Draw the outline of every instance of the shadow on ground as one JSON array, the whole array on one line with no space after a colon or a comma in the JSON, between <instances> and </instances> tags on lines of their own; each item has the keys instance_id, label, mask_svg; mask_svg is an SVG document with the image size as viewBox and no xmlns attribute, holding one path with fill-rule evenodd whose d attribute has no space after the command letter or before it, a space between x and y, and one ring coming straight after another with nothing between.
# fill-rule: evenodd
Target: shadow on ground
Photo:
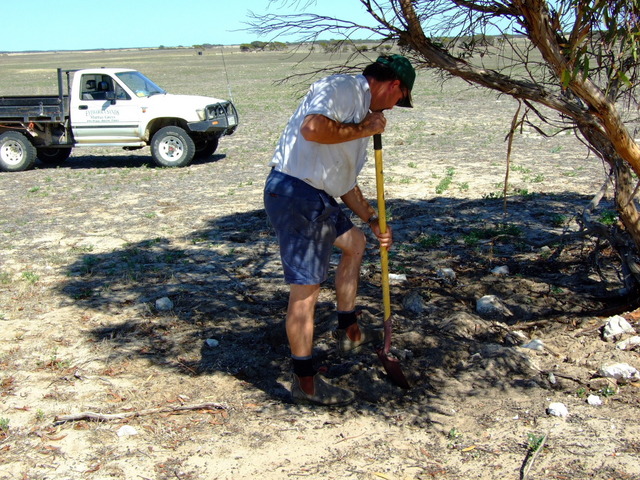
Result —
<instances>
[{"instance_id":1,"label":"shadow on ground","mask_svg":"<svg viewBox=\"0 0 640 480\"><path fill-rule=\"evenodd\" d=\"M35 168L44 170L60 168L63 169L92 169L99 168L103 169L122 168L138 168L142 167L157 168L162 168L155 164L148 149L147 150L143 149L139 153L127 155L80 155L74 154L62 163L49 163L36 160ZM217 162L226 158L226 154L215 154L205 158L195 158L191 165L197 165Z\"/></svg>"},{"instance_id":2,"label":"shadow on ground","mask_svg":"<svg viewBox=\"0 0 640 480\"><path fill-rule=\"evenodd\" d=\"M598 251L570 220L591 199L580 194L516 197L510 200L508 214L504 213L502 199L464 200L441 198L430 201L390 201L388 205L396 240L391 257L391 273L406 275L407 281L392 285L395 350L413 387L406 393L386 380L373 351L348 359L338 357L330 332L335 326L330 295L322 296L317 315L317 358L326 375L357 390L361 408L396 408L420 403L438 409L436 400L451 379L463 379L473 385L467 396L489 388L510 389L548 388L509 335L511 327L526 331L529 325L553 322L578 324L580 316L605 306L604 294L618 279L593 276ZM278 401L287 401L288 350L283 323L289 290L282 282L277 248L263 209L213 218L204 230L196 231L180 245L169 238L154 238L105 254L86 254L68 269L69 280L61 288L71 303L112 314L114 323L91 331L92 340L114 344L113 355L138 355L179 374L196 376L223 371L251 384ZM363 266L359 303L381 322L378 253L372 241ZM488 294L499 296L512 314L483 319L475 313L475 299ZM155 300L167 296L174 302L172 311L158 311ZM495 266L508 266L510 274L499 276L490 273ZM456 271L455 281L438 274L445 267Z\"/></svg>"}]
</instances>

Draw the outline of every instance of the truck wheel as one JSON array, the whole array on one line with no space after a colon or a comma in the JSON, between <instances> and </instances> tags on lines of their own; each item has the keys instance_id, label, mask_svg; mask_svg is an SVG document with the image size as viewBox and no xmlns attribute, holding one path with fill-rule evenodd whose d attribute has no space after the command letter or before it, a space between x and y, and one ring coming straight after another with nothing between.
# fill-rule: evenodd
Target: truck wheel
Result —
<instances>
[{"instance_id":1,"label":"truck wheel","mask_svg":"<svg viewBox=\"0 0 640 480\"><path fill-rule=\"evenodd\" d=\"M193 159L195 154L195 147L194 143L185 130L179 127L172 126L168 126L157 131L153 136L151 144L151 151L153 159L157 165L167 167L181 167L189 165Z\"/></svg>"},{"instance_id":2,"label":"truck wheel","mask_svg":"<svg viewBox=\"0 0 640 480\"><path fill-rule=\"evenodd\" d=\"M58 164L63 162L68 159L71 153L72 149L70 148L50 148L42 147L37 149L37 158L41 160L42 162L50 164Z\"/></svg>"},{"instance_id":3,"label":"truck wheel","mask_svg":"<svg viewBox=\"0 0 640 480\"><path fill-rule=\"evenodd\" d=\"M211 135L212 136L197 136L193 138L195 145L195 157L202 159L210 157L216 150L218 146L219 142L219 138L215 136Z\"/></svg>"},{"instance_id":4,"label":"truck wheel","mask_svg":"<svg viewBox=\"0 0 640 480\"><path fill-rule=\"evenodd\" d=\"M18 132L6 132L0 135L0 170L8 172L24 171L32 167L36 159L36 150L26 136Z\"/></svg>"}]
</instances>

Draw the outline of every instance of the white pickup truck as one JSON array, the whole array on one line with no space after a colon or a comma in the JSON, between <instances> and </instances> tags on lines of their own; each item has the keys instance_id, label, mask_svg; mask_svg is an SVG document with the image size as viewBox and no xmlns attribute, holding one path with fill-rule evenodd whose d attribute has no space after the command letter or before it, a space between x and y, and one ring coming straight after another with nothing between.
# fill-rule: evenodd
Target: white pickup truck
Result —
<instances>
[{"instance_id":1,"label":"white pickup truck","mask_svg":"<svg viewBox=\"0 0 640 480\"><path fill-rule=\"evenodd\" d=\"M0 171L23 171L32 167L37 158L44 162L59 163L67 159L75 147L114 146L132 150L150 146L153 159L157 165L167 167L182 167L190 164L195 157L208 157L216 150L220 137L233 134L238 125L238 114L232 102L211 97L169 94L137 70L123 68L97 68L77 70L58 70L58 96L0 96Z\"/></svg>"}]
</instances>

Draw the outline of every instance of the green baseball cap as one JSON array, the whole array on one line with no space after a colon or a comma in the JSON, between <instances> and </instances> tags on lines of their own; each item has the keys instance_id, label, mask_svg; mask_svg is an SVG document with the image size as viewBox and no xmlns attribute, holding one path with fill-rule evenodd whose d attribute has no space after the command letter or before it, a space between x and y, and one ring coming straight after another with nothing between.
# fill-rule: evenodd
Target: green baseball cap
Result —
<instances>
[{"instance_id":1,"label":"green baseball cap","mask_svg":"<svg viewBox=\"0 0 640 480\"><path fill-rule=\"evenodd\" d=\"M385 55L379 56L376 62L381 64L389 68L394 71L398 78L408 90L407 96L400 100L397 105L401 107L413 107L411 95L411 91L413 87L416 75L414 68L406 57L396 54L391 55Z\"/></svg>"}]
</instances>

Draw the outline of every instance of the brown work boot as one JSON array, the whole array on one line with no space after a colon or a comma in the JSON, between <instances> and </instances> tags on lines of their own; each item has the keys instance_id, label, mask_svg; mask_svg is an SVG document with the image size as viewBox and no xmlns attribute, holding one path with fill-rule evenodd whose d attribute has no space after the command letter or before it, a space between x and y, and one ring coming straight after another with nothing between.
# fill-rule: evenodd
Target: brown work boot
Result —
<instances>
[{"instance_id":1,"label":"brown work boot","mask_svg":"<svg viewBox=\"0 0 640 480\"><path fill-rule=\"evenodd\" d=\"M294 374L292 379L291 392L293 399L296 403L311 403L326 406L337 406L346 405L352 402L355 396L352 391L335 386L329 383L319 374L309 377L299 377Z\"/></svg>"},{"instance_id":2,"label":"brown work boot","mask_svg":"<svg viewBox=\"0 0 640 480\"><path fill-rule=\"evenodd\" d=\"M338 329L334 332L338 343L338 349L341 355L346 355L359 353L363 347L370 344L375 345L382 343L384 336L384 331L381 329L376 329L360 326L356 323L345 329Z\"/></svg>"}]
</instances>

